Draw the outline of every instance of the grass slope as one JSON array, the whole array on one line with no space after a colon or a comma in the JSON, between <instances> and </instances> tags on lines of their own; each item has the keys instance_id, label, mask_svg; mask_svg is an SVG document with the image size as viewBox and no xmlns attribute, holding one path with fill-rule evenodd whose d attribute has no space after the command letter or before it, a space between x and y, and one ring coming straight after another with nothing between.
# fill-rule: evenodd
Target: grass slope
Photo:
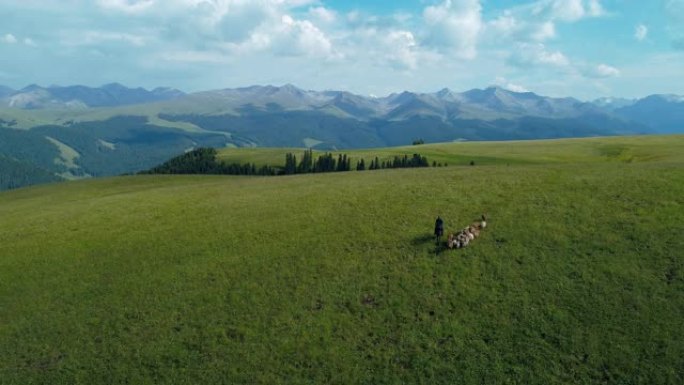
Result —
<instances>
[{"instance_id":1,"label":"grass slope","mask_svg":"<svg viewBox=\"0 0 684 385\"><path fill-rule=\"evenodd\" d=\"M353 161L363 158L367 165L373 157L378 156L380 160L390 160L396 155L400 155L418 153L427 157L430 162L446 163L452 165L468 165L471 160L480 165L540 164L557 163L589 163L609 161L626 162L653 161L684 161L684 135L665 135L663 136L636 136L524 141L484 142L468 142L429 144L411 146L332 152L333 154L344 153L350 155ZM231 148L219 150L219 159L227 163L255 162L259 165L283 165L287 151L300 157L305 149L257 148ZM323 151L314 151L315 154L323 154Z\"/></svg>"},{"instance_id":2,"label":"grass slope","mask_svg":"<svg viewBox=\"0 0 684 385\"><path fill-rule=\"evenodd\" d=\"M276 383L387 384L391 383L626 384L678 384L684 382L684 270L682 224L684 217L684 170L680 154L659 159L676 141L641 137L628 147L621 139L601 140L599 144L623 149L596 156L594 142L560 142L554 152L546 142L492 145L460 144L454 148L497 159L518 159L535 164L388 170L284 177L142 176L72 182L0 193L0 384L147 383ZM490 214L490 226L469 248L457 251L437 250L430 236L435 215L443 215L448 230L459 229L483 212ZM560 156L564 145L578 162L537 164L546 153ZM632 162L592 161L592 157L610 159L627 152L645 155L632 157ZM519 146L528 147L528 160Z\"/></svg>"}]
</instances>

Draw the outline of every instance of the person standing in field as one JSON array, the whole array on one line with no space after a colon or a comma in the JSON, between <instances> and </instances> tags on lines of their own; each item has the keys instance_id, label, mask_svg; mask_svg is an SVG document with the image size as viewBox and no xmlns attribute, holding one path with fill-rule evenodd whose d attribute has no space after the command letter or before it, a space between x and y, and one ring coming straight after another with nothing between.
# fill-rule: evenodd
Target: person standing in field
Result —
<instances>
[{"instance_id":1,"label":"person standing in field","mask_svg":"<svg viewBox=\"0 0 684 385\"><path fill-rule=\"evenodd\" d=\"M436 242L439 242L444 231L443 224L443 220L438 216L435 222L435 226L434 233L436 240Z\"/></svg>"}]
</instances>

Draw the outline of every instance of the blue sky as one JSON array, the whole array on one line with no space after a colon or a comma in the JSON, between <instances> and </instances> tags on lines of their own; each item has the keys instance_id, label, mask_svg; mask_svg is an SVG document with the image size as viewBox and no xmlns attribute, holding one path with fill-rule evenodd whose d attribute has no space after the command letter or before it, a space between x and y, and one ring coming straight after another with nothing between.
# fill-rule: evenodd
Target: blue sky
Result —
<instances>
[{"instance_id":1,"label":"blue sky","mask_svg":"<svg viewBox=\"0 0 684 385\"><path fill-rule=\"evenodd\" d=\"M531 91L544 95L591 99L604 96L641 97L655 93L684 94L684 0L405 0L383 1L333 0L0 0L0 84L19 89L29 84L97 86L112 82L144 87L169 86L188 91L238 87L256 84L291 84L314 90L339 89L367 95L383 95L403 90L433 92L445 87L458 91L496 85L516 91Z\"/></svg>"}]
</instances>

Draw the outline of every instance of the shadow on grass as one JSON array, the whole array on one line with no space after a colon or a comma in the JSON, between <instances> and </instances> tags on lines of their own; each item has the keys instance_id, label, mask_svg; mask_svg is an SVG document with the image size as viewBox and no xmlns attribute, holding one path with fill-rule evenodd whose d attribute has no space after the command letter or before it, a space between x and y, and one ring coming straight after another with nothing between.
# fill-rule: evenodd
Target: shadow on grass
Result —
<instances>
[{"instance_id":1,"label":"shadow on grass","mask_svg":"<svg viewBox=\"0 0 684 385\"><path fill-rule=\"evenodd\" d=\"M434 243L434 250L435 256L439 256L441 253L449 250L447 246L446 241L442 240L441 240L438 242Z\"/></svg>"},{"instance_id":2,"label":"shadow on grass","mask_svg":"<svg viewBox=\"0 0 684 385\"><path fill-rule=\"evenodd\" d=\"M417 246L423 245L428 243L430 242L435 243L435 236L433 235L427 234L423 234L421 235L416 237L411 241L412 245Z\"/></svg>"},{"instance_id":3,"label":"shadow on grass","mask_svg":"<svg viewBox=\"0 0 684 385\"><path fill-rule=\"evenodd\" d=\"M434 235L427 234L423 234L414 238L411 242L413 246L421 246L432 245L432 251L436 256L440 255L443 251L447 250L446 243L443 236L438 241Z\"/></svg>"}]
</instances>

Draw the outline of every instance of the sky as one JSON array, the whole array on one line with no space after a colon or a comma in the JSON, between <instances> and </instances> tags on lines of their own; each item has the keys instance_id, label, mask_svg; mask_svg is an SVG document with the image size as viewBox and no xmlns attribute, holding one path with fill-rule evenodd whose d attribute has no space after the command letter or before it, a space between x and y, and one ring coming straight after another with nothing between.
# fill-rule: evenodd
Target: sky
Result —
<instances>
[{"instance_id":1,"label":"sky","mask_svg":"<svg viewBox=\"0 0 684 385\"><path fill-rule=\"evenodd\" d=\"M187 92L258 85L292 85L311 90L344 90L364 95L383 96L397 91L434 92L446 87L458 92L495 85L517 92L529 91L548 96L571 96L586 100L609 96L633 98L659 93L684 95L684 0L395 0L391 1L333 0L0 0L0 84L18 89L30 84L98 86L116 81L130 87L173 87Z\"/></svg>"}]
</instances>

